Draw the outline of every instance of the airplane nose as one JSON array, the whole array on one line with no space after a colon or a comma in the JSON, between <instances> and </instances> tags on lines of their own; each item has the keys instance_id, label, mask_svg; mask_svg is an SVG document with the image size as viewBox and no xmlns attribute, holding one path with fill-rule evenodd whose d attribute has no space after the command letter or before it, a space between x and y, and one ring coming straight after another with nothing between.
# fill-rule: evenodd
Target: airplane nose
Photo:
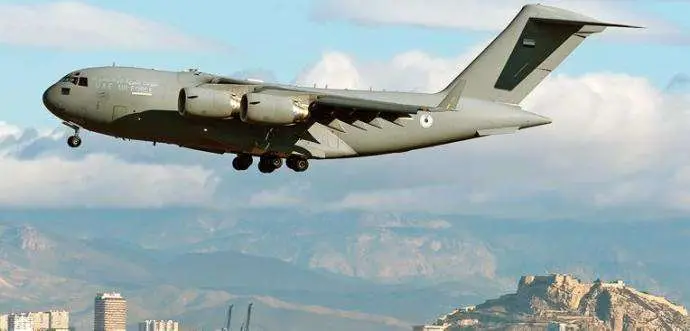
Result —
<instances>
[{"instance_id":1,"label":"airplane nose","mask_svg":"<svg viewBox=\"0 0 690 331\"><path fill-rule=\"evenodd\" d=\"M44 91L42 98L44 106L52 113L56 114L60 112L60 107L58 103L57 92L57 87L54 85Z\"/></svg>"}]
</instances>

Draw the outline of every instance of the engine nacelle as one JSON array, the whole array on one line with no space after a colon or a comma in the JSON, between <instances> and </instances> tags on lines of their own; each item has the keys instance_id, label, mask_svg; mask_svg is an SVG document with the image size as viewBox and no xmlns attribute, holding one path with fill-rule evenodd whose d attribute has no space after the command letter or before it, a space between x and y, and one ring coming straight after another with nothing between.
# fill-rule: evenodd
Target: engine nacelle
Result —
<instances>
[{"instance_id":1,"label":"engine nacelle","mask_svg":"<svg viewBox=\"0 0 690 331\"><path fill-rule=\"evenodd\" d=\"M289 125L305 121L310 117L309 104L305 104L291 97L259 93L248 93L241 98L241 108L240 117L243 122L268 125Z\"/></svg>"},{"instance_id":2,"label":"engine nacelle","mask_svg":"<svg viewBox=\"0 0 690 331\"><path fill-rule=\"evenodd\" d=\"M186 116L221 119L230 118L240 114L241 103L240 105L241 98L229 90L222 90L207 88L203 87L189 87L181 89L178 98L178 111L181 115Z\"/></svg>"}]
</instances>

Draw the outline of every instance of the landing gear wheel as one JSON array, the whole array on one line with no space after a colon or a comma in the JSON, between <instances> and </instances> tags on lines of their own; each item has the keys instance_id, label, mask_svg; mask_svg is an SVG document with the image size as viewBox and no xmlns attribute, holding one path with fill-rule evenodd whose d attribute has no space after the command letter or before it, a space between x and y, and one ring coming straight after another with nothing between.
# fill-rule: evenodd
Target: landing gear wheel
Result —
<instances>
[{"instance_id":1,"label":"landing gear wheel","mask_svg":"<svg viewBox=\"0 0 690 331\"><path fill-rule=\"evenodd\" d=\"M294 170L297 172L303 172L307 170L309 166L309 163L307 159L305 159L299 158L301 159L297 159L294 163Z\"/></svg>"},{"instance_id":2,"label":"landing gear wheel","mask_svg":"<svg viewBox=\"0 0 690 331\"><path fill-rule=\"evenodd\" d=\"M270 173L278 169L283 165L283 161L281 158L273 156L261 156L260 161L258 166L259 170L263 173Z\"/></svg>"},{"instance_id":3,"label":"landing gear wheel","mask_svg":"<svg viewBox=\"0 0 690 331\"><path fill-rule=\"evenodd\" d=\"M275 169L279 169L283 165L283 161L281 158L277 157L272 157L268 159L270 165Z\"/></svg>"},{"instance_id":4,"label":"landing gear wheel","mask_svg":"<svg viewBox=\"0 0 690 331\"><path fill-rule=\"evenodd\" d=\"M259 171L262 173L271 173L275 171L277 169L271 166L271 165L264 162L260 162L258 166Z\"/></svg>"},{"instance_id":5,"label":"landing gear wheel","mask_svg":"<svg viewBox=\"0 0 690 331\"><path fill-rule=\"evenodd\" d=\"M72 135L74 136L70 136L67 140L67 143L70 147L75 148L79 147L81 144L81 139L79 136L75 135Z\"/></svg>"},{"instance_id":6,"label":"landing gear wheel","mask_svg":"<svg viewBox=\"0 0 690 331\"><path fill-rule=\"evenodd\" d=\"M242 171L246 170L252 165L253 161L253 159L251 155L245 154L239 154L233 159L232 164L235 170Z\"/></svg>"},{"instance_id":7,"label":"landing gear wheel","mask_svg":"<svg viewBox=\"0 0 690 331\"><path fill-rule=\"evenodd\" d=\"M79 147L81 144L81 140L79 136L79 132L80 128L75 124L65 121L63 121L62 124L74 130L74 135L70 136L67 140L67 143L70 147L75 148Z\"/></svg>"},{"instance_id":8,"label":"landing gear wheel","mask_svg":"<svg viewBox=\"0 0 690 331\"><path fill-rule=\"evenodd\" d=\"M303 172L307 170L309 166L309 163L307 159L300 157L292 156L287 159L286 163L289 168L297 172Z\"/></svg>"}]
</instances>

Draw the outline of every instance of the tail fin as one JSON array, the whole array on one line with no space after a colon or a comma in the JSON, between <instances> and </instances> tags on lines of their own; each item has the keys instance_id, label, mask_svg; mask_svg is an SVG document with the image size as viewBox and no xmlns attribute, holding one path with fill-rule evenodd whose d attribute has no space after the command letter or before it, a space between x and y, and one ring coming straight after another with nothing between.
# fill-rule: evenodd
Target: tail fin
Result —
<instances>
[{"instance_id":1,"label":"tail fin","mask_svg":"<svg viewBox=\"0 0 690 331\"><path fill-rule=\"evenodd\" d=\"M452 100L459 96L475 98L513 104L518 104L542 82L587 36L604 31L606 27L636 27L627 25L604 23L577 13L554 7L533 4L524 6L512 21L471 64L440 93Z\"/></svg>"}]
</instances>

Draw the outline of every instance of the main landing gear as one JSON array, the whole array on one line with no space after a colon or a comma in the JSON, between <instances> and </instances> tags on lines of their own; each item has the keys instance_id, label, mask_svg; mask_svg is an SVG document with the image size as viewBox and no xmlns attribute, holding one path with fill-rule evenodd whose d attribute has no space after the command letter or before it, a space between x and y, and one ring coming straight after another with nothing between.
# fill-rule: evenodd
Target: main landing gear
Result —
<instances>
[{"instance_id":1,"label":"main landing gear","mask_svg":"<svg viewBox=\"0 0 690 331\"><path fill-rule=\"evenodd\" d=\"M291 169L297 172L303 172L307 170L309 166L309 163L307 159L302 157L296 156L291 156L286 159L286 165Z\"/></svg>"},{"instance_id":2,"label":"main landing gear","mask_svg":"<svg viewBox=\"0 0 690 331\"><path fill-rule=\"evenodd\" d=\"M261 155L258 165L258 168L261 173L271 173L283 166L283 159L277 156L271 155ZM288 168L289 168L296 172L303 172L308 169L309 163L307 159L299 156L289 156L285 162ZM253 164L253 157L249 154L239 154L232 160L233 167L235 170L242 171L246 170Z\"/></svg>"},{"instance_id":3,"label":"main landing gear","mask_svg":"<svg viewBox=\"0 0 690 331\"><path fill-rule=\"evenodd\" d=\"M80 129L77 125L67 122L63 122L63 124L73 129L75 134L71 136L67 139L67 143L69 147L75 148L79 147L81 144L81 139L79 136L79 129Z\"/></svg>"},{"instance_id":4,"label":"main landing gear","mask_svg":"<svg viewBox=\"0 0 690 331\"><path fill-rule=\"evenodd\" d=\"M233 159L232 164L235 170L242 171L246 170L252 165L253 161L253 159L251 155L247 154L239 154Z\"/></svg>"}]
</instances>

